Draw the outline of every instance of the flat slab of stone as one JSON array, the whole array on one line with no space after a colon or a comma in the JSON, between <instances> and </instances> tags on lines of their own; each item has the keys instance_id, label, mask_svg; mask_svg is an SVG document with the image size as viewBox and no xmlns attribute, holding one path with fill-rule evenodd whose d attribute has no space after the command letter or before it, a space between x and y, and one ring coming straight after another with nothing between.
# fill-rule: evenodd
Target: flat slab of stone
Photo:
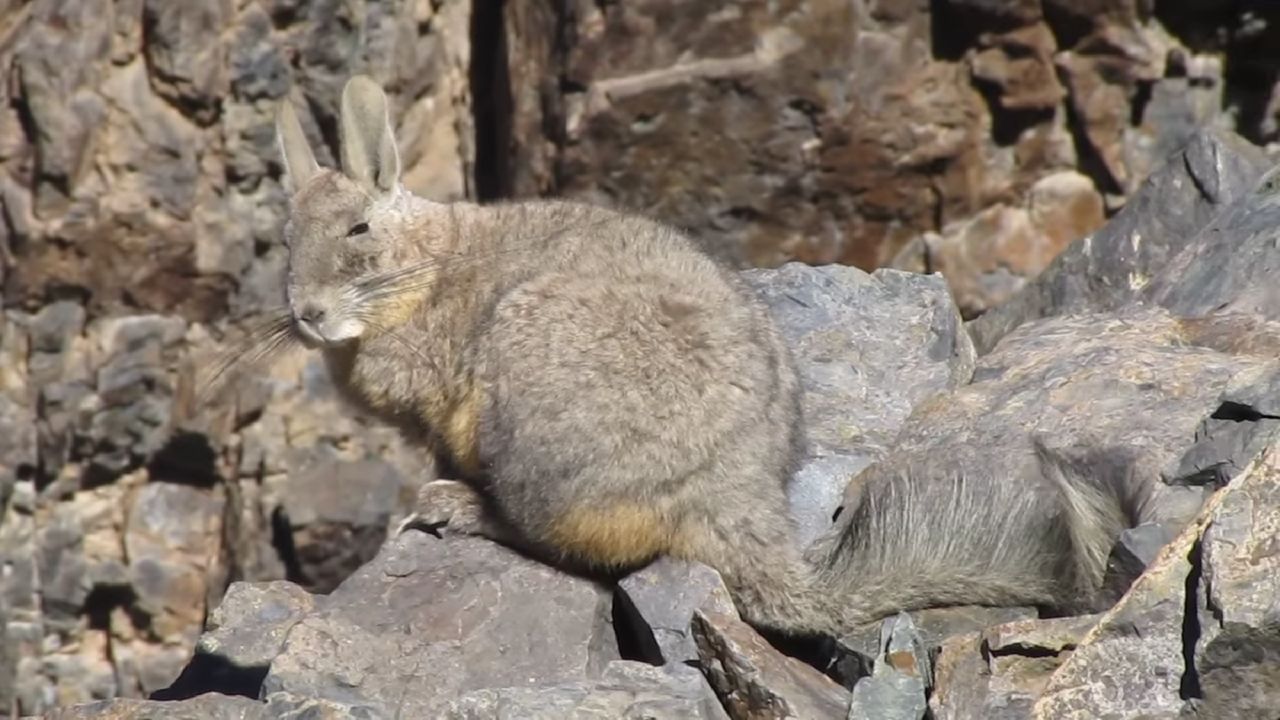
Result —
<instances>
[{"instance_id":1,"label":"flat slab of stone","mask_svg":"<svg viewBox=\"0 0 1280 720\"><path fill-rule=\"evenodd\" d=\"M538 688L598 678L611 661L620 659L611 620L611 591L595 582L562 573L480 538L441 538L411 530L388 542L376 558L360 569L292 627L262 686L264 697L280 692L347 703L357 702L402 717L434 717L458 697L474 691L493 688Z\"/></svg>"}]
</instances>

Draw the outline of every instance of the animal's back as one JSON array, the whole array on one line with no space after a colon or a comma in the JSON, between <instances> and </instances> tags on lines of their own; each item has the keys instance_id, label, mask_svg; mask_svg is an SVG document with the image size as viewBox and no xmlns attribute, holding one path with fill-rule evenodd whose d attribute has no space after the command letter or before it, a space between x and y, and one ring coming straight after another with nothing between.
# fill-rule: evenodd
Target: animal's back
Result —
<instances>
[{"instance_id":1,"label":"animal's back","mask_svg":"<svg viewBox=\"0 0 1280 720\"><path fill-rule=\"evenodd\" d=\"M523 242L531 237L555 237L538 256L523 260L522 280L503 293L474 348L479 384L489 392L480 417L479 456L489 469L491 490L514 524L560 553L597 565L627 566L661 553L681 553L713 515L746 514L785 515L782 490L793 460L797 419L796 383L791 362L761 306L734 278L676 231L646 219L583 206L547 203L495 208L503 225L520 227L506 242Z\"/></svg>"}]
</instances>

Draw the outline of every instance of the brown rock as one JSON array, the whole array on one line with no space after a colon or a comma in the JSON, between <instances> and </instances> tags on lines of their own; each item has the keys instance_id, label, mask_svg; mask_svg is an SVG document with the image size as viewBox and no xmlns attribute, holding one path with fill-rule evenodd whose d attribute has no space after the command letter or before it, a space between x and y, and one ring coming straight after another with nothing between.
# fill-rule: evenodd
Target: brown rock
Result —
<instances>
[{"instance_id":1,"label":"brown rock","mask_svg":"<svg viewBox=\"0 0 1280 720\"><path fill-rule=\"evenodd\" d=\"M972 317L1001 304L1011 297L1073 241L1097 229L1104 221L1103 200L1089 179L1072 170L1047 176L1036 182L1028 193L1026 207L993 206L969 219L944 229L942 234L927 234L920 241L907 246L894 261L895 266L910 270L939 272L946 277L963 315Z\"/></svg>"},{"instance_id":2,"label":"brown rock","mask_svg":"<svg viewBox=\"0 0 1280 720\"><path fill-rule=\"evenodd\" d=\"M937 720L1020 720L1029 716L1034 699L1039 696L1050 676L1067 658L1098 617L1093 615L1043 620L1028 619L991 627L982 631L952 637L943 643L936 660L935 687L929 705Z\"/></svg>"},{"instance_id":3,"label":"brown rock","mask_svg":"<svg viewBox=\"0 0 1280 720\"><path fill-rule=\"evenodd\" d=\"M694 614L693 631L702 665L711 684L733 720L763 720L768 719L845 717L849 702L849 693L829 678L808 665L780 653L739 617L726 591L722 589Z\"/></svg>"}]
</instances>

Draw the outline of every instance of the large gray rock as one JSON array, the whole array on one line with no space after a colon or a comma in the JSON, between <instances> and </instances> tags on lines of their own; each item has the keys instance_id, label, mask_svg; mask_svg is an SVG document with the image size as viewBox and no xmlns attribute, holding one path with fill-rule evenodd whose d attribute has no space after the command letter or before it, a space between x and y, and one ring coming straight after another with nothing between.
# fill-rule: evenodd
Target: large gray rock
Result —
<instances>
[{"instance_id":1,"label":"large gray rock","mask_svg":"<svg viewBox=\"0 0 1280 720\"><path fill-rule=\"evenodd\" d=\"M1230 487L1212 515L1200 543L1200 588L1196 595L1199 637L1195 644L1195 682L1192 687L1193 709L1199 718L1261 718L1280 709L1280 544L1280 450L1273 445Z\"/></svg>"},{"instance_id":2,"label":"large gray rock","mask_svg":"<svg viewBox=\"0 0 1280 720\"><path fill-rule=\"evenodd\" d=\"M695 611L724 589L719 573L708 566L661 558L646 567L623 578L618 584L619 609L640 636L633 640L641 653L652 656L651 661L667 663L678 663L698 660L698 653L692 632L692 622Z\"/></svg>"},{"instance_id":3,"label":"large gray rock","mask_svg":"<svg viewBox=\"0 0 1280 720\"><path fill-rule=\"evenodd\" d=\"M609 662L620 659L611 619L611 591L591 581L570 576L478 537L440 540L415 530L400 535L289 630L282 651L274 659L263 686L264 697L280 691L346 703L358 702L387 713L400 712L409 717L434 717L460 695L488 688L538 688L599 678Z\"/></svg>"},{"instance_id":4,"label":"large gray rock","mask_svg":"<svg viewBox=\"0 0 1280 720\"><path fill-rule=\"evenodd\" d=\"M1280 216L1280 168L1274 168L1243 192L1233 196L1233 202L1186 243L1152 279L1141 295L1142 300L1166 307L1178 314L1192 316L1221 311L1260 314L1269 318L1280 318L1280 290L1274 281L1280 262L1276 223Z\"/></svg>"},{"instance_id":5,"label":"large gray rock","mask_svg":"<svg viewBox=\"0 0 1280 720\"><path fill-rule=\"evenodd\" d=\"M613 661L607 666L599 679L550 687L517 687L486 689L469 692L452 701L436 716L444 720L505 720L510 717L525 720L592 720L610 718L637 720L728 720L729 716L719 703L703 675L695 668L679 664L658 667L631 661Z\"/></svg>"},{"instance_id":6,"label":"large gray rock","mask_svg":"<svg viewBox=\"0 0 1280 720\"><path fill-rule=\"evenodd\" d=\"M811 267L792 262L775 270L753 270L742 273L766 302L795 358L803 384L803 410L807 438L806 458L790 490L791 510L798 523L798 543L805 545L828 528L848 478L884 455L912 410L933 395L969 382L975 354L942 278L884 269L871 274L846 266Z\"/></svg>"},{"instance_id":7,"label":"large gray rock","mask_svg":"<svg viewBox=\"0 0 1280 720\"><path fill-rule=\"evenodd\" d=\"M1200 244L1197 234L1231 203L1246 194L1270 164L1262 150L1227 131L1205 129L1194 134L1185 146L1156 169L1118 215L1098 231L1071 244L1041 274L1007 302L967 324L980 355L991 351L999 340L1021 324L1039 318L1074 313L1116 309L1140 297L1149 296L1164 270L1183 249Z\"/></svg>"},{"instance_id":8,"label":"large gray rock","mask_svg":"<svg viewBox=\"0 0 1280 720\"><path fill-rule=\"evenodd\" d=\"M150 720L154 718L163 718L175 720L266 720L283 716L269 713L262 703L250 699L211 693L179 702L132 699L115 699L54 709L42 716L48 720Z\"/></svg>"}]
</instances>

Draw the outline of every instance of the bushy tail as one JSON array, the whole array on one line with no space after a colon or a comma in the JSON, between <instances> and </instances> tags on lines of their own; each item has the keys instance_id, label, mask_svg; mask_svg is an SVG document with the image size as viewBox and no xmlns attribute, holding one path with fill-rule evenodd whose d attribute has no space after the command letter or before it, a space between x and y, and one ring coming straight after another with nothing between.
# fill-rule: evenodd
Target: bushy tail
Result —
<instances>
[{"instance_id":1,"label":"bushy tail","mask_svg":"<svg viewBox=\"0 0 1280 720\"><path fill-rule=\"evenodd\" d=\"M857 505L846 509L835 527L806 552L829 595L837 627L846 628L897 612L935 606L971 604L998 606L1031 605L1068 609L1091 606L1102 579L1107 556L1120 531L1140 521L1149 494L1128 469L1133 465L1113 453L1072 460L1034 441L1035 469L1032 477L1012 476L1001 468L977 474L940 476L916 470L870 477Z\"/></svg>"}]
</instances>

